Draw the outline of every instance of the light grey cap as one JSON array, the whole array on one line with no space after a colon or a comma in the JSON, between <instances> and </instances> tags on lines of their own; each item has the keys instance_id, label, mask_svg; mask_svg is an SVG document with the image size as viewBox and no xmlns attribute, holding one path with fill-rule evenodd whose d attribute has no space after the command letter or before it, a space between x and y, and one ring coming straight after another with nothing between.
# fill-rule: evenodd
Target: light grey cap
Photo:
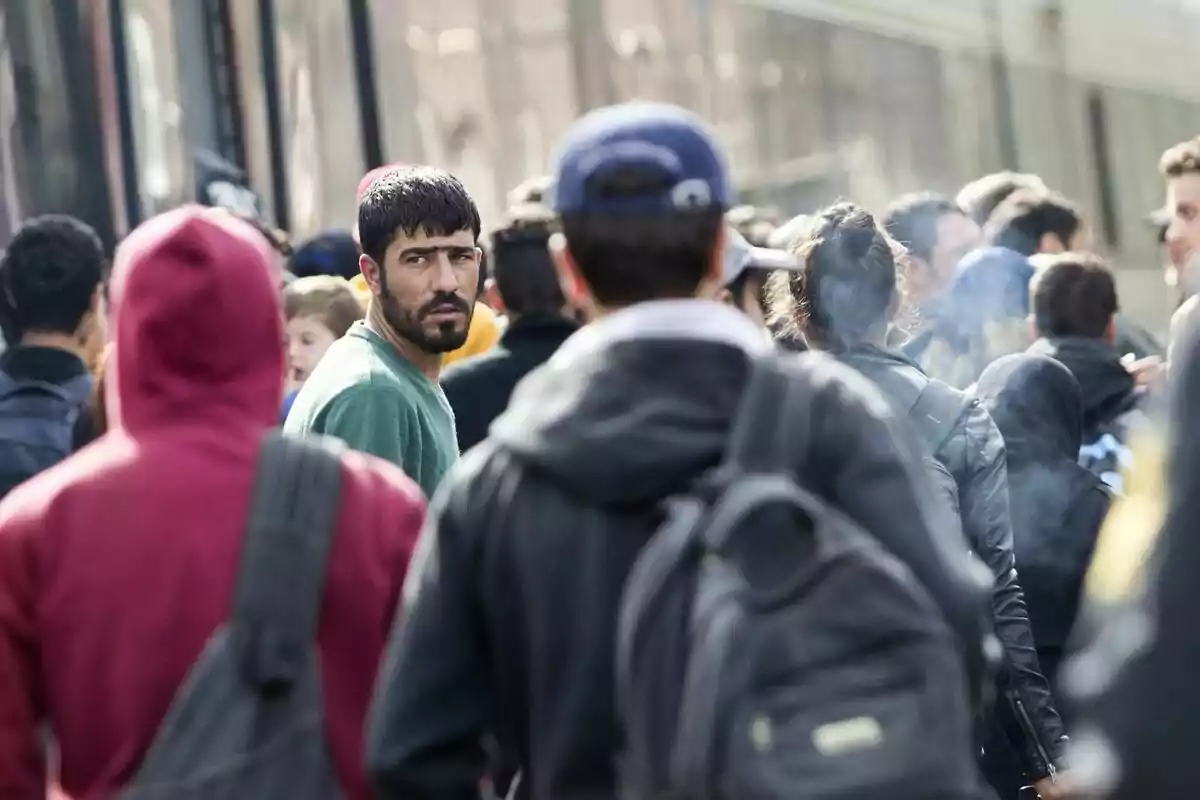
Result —
<instances>
[{"instance_id":1,"label":"light grey cap","mask_svg":"<svg viewBox=\"0 0 1200 800\"><path fill-rule=\"evenodd\" d=\"M724 254L723 281L726 286L736 281L746 270L753 269L768 271L781 270L798 271L803 267L798 259L790 253L780 250L756 247L752 245L739 233L731 227L727 227Z\"/></svg>"}]
</instances>

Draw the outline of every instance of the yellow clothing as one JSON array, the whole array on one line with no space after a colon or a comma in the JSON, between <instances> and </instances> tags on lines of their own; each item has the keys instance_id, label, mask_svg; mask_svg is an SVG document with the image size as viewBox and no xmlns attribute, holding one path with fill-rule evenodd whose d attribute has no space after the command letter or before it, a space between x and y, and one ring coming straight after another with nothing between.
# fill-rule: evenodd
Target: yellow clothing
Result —
<instances>
[{"instance_id":1,"label":"yellow clothing","mask_svg":"<svg viewBox=\"0 0 1200 800\"><path fill-rule=\"evenodd\" d=\"M476 303L471 323L468 332L467 340L462 347L443 355L442 362L443 367L447 366L461 360L487 352L496 345L499 340L501 333L495 312L487 306L481 303Z\"/></svg>"},{"instance_id":2,"label":"yellow clothing","mask_svg":"<svg viewBox=\"0 0 1200 800\"><path fill-rule=\"evenodd\" d=\"M356 296L365 310L367 307L371 298L371 292L361 272L350 280L350 285Z\"/></svg>"},{"instance_id":3,"label":"yellow clothing","mask_svg":"<svg viewBox=\"0 0 1200 800\"><path fill-rule=\"evenodd\" d=\"M446 366L469 357L485 353L498 343L501 333L501 329L494 311L482 303L476 303L466 342L459 348L443 355L442 365ZM371 291L360 273L350 281L351 287L365 309L371 298Z\"/></svg>"}]
</instances>

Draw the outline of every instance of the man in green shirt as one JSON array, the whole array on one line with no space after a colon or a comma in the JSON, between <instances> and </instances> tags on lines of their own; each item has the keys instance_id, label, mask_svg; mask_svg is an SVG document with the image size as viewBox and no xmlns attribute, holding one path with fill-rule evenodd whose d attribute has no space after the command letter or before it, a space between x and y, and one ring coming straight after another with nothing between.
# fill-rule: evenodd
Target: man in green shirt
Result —
<instances>
[{"instance_id":1,"label":"man in green shirt","mask_svg":"<svg viewBox=\"0 0 1200 800\"><path fill-rule=\"evenodd\" d=\"M353 448L388 460L402 467L430 497L459 454L452 411L438 383L441 354L460 347L466 338L476 297L481 250L476 246L481 227L478 209L462 184L447 172L427 167L400 167L376 177L359 201L358 226L362 249L360 268L372 294L365 321L355 324L342 339L334 343L305 382L290 411L284 429L288 433L332 435L343 440Z\"/></svg>"}]
</instances>

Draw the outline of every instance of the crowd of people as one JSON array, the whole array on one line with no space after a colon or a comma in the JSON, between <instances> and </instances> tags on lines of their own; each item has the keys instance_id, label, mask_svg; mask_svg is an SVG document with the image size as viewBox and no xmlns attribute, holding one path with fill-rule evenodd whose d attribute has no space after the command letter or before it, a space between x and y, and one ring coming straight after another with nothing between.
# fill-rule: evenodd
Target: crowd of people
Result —
<instances>
[{"instance_id":1,"label":"crowd of people","mask_svg":"<svg viewBox=\"0 0 1200 800\"><path fill-rule=\"evenodd\" d=\"M1195 796L1200 773L1182 753L1196 739L1193 626L1191 408L1200 369L1194 307L1200 294L1200 137L1168 149L1159 163L1168 201L1153 218L1179 304L1168 347L1123 313L1112 266L1090 249L1088 222L1077 206L1033 175L1005 172L979 178L956 195L906 194L879 215L849 200L784 219L776 210L738 206L722 152L700 119L671 105L623 104L588 113L559 142L553 173L514 188L505 220L483 221L467 188L447 171L413 164L377 168L361 181L354 231L327 233L296 248L270 225L220 208L183 207L144 222L108 257L86 223L59 215L27 220L0 256L0 493L0 798L328 798L596 800L603 798L1130 798Z\"/></svg>"}]
</instances>

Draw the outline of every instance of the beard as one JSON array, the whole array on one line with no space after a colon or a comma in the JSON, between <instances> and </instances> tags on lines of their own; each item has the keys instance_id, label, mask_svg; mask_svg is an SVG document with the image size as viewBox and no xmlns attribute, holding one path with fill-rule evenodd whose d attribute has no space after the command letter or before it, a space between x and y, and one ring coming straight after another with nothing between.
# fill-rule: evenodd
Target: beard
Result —
<instances>
[{"instance_id":1,"label":"beard","mask_svg":"<svg viewBox=\"0 0 1200 800\"><path fill-rule=\"evenodd\" d=\"M384 281L381 285L378 298L384 319L396 335L412 343L423 352L430 354L440 354L456 350L466 343L473 314L473 305L460 295L452 293L438 293L428 302L414 312L401 306ZM452 320L439 323L434 331L428 331L424 324L426 318L437 310L445 310L449 306L465 315L465 323L460 330Z\"/></svg>"}]
</instances>

